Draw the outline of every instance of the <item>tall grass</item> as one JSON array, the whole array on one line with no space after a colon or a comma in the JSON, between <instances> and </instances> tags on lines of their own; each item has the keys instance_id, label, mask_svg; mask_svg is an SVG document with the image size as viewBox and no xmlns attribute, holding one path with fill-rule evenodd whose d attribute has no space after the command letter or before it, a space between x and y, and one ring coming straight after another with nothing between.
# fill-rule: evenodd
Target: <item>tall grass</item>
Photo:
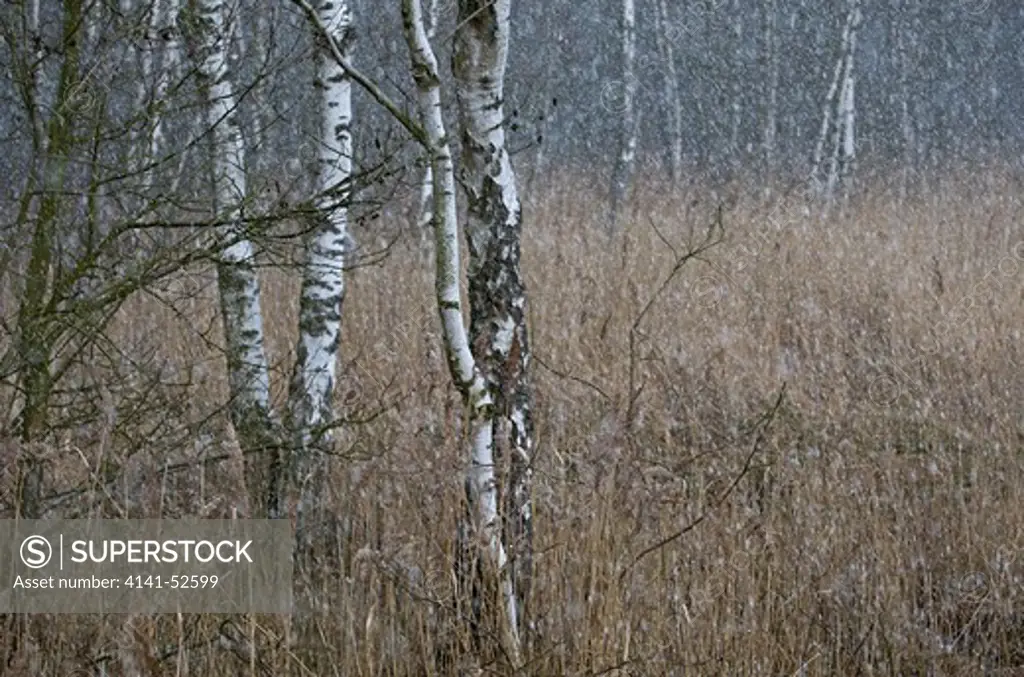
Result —
<instances>
[{"instance_id":1,"label":"tall grass","mask_svg":"<svg viewBox=\"0 0 1024 677\"><path fill-rule=\"evenodd\" d=\"M1008 179L985 177L957 181L901 202L880 189L823 214L798 200L734 195L712 200L707 191L646 184L637 191L626 230L609 240L602 229L604 201L584 185L564 184L531 196L525 207L524 265L529 286L537 411L535 629L519 675L830 675L845 674L940 675L1024 674L1022 403L1024 399L1020 328L1024 325L1024 232L1019 189ZM467 665L472 642L452 612L452 556L465 461L459 406L442 360L429 271L413 248L398 247L383 264L353 272L346 301L338 407L351 422L339 435L329 497L338 521L318 584L328 610L288 626L281 618L161 617L143 620L137 634L167 675L452 675ZM178 314L145 295L131 301L112 331L127 345L150 347L170 369L195 373L183 419L195 426L196 449L180 449L176 460L195 458L199 446L231 444L215 412L226 397L213 292L198 272L190 282L206 289ZM91 657L116 654L122 618L37 619L20 659L26 670L60 675ZM283 401L296 319L296 279L270 270L263 298L278 401ZM215 499L223 480L213 468L203 495L176 496L158 472L135 486L134 517L186 512ZM725 240L686 267L655 299L641 323L635 320L669 274L676 257L720 219ZM514 673L498 656L482 665L486 675ZM167 461L142 448L139 462L158 470ZM761 419L785 385L782 404L769 423Z\"/></svg>"}]
</instances>

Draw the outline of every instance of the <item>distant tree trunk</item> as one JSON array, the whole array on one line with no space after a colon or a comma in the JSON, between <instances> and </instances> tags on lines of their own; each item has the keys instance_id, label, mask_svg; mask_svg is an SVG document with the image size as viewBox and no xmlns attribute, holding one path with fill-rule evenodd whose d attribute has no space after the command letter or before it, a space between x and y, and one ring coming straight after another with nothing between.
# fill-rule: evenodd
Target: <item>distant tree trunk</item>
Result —
<instances>
[{"instance_id":1,"label":"distant tree trunk","mask_svg":"<svg viewBox=\"0 0 1024 677\"><path fill-rule=\"evenodd\" d=\"M293 442L292 479L299 491L296 512L297 541L301 547L307 546L310 533L307 522L319 498L323 483L325 453L331 446L332 434L317 428L334 421L333 395L340 338L341 313L345 289L343 269L348 239L347 201L349 197L352 160L352 112L351 79L325 44L321 44L318 57L317 86L320 92L321 137L318 172L319 202L315 228L307 235L299 311L299 334L289 394L289 427ZM346 0L322 0L318 9L321 21L346 59L351 53L351 13Z\"/></svg>"},{"instance_id":2,"label":"distant tree trunk","mask_svg":"<svg viewBox=\"0 0 1024 677\"><path fill-rule=\"evenodd\" d=\"M842 185L844 190L848 190L856 159L855 150L855 58L857 34L861 19L859 0L851 0L852 23L848 38L842 77L842 84L836 114L835 142L826 191L827 196L831 200L838 185Z\"/></svg>"},{"instance_id":3,"label":"distant tree trunk","mask_svg":"<svg viewBox=\"0 0 1024 677\"><path fill-rule=\"evenodd\" d=\"M163 127L165 102L171 83L178 74L181 57L180 37L176 22L182 0L152 0L146 31L146 40L140 52L142 77L137 94L139 110L147 111L144 138L136 141L144 192L151 189L157 180L155 168L145 169L158 158L164 139ZM154 70L156 75L152 90L148 90ZM162 57L159 62L155 58L158 54Z\"/></svg>"},{"instance_id":4,"label":"distant tree trunk","mask_svg":"<svg viewBox=\"0 0 1024 677\"><path fill-rule=\"evenodd\" d=\"M27 8L26 22L28 27L26 38L31 46L24 55L25 77L25 93L27 108L32 116L32 126L35 136L34 143L37 153L45 148L46 130L46 125L41 106L42 89L41 85L43 76L42 68L44 54L43 50L44 46L40 25L40 0L32 0Z\"/></svg>"},{"instance_id":5,"label":"distant tree trunk","mask_svg":"<svg viewBox=\"0 0 1024 677\"><path fill-rule=\"evenodd\" d=\"M251 96L255 101L263 102L268 99L275 76L272 72L276 37L280 30L279 3L262 0L253 0L250 8L246 10L246 22L255 27L252 33L249 62L256 65L257 70ZM259 105L253 106L252 115L251 147L259 149L250 165L253 172L262 178L273 172L274 151L279 147L274 144L276 140L271 132L275 121L276 114L272 106ZM302 190L309 189L306 185L296 186L299 177L291 177L292 183L286 186L285 191L296 187Z\"/></svg>"},{"instance_id":6,"label":"distant tree trunk","mask_svg":"<svg viewBox=\"0 0 1024 677\"><path fill-rule=\"evenodd\" d=\"M896 59L900 74L900 136L903 146L903 164L900 181L899 194L901 202L907 197L911 173L916 163L916 149L917 143L915 125L915 118L912 107L910 83L914 64L909 53L907 24L909 23L913 32L914 22L907 19L908 7L911 3L907 1L900 4L900 20L896 22ZM916 17L916 6L909 11Z\"/></svg>"},{"instance_id":7,"label":"distant tree trunk","mask_svg":"<svg viewBox=\"0 0 1024 677\"><path fill-rule=\"evenodd\" d=\"M496 463L499 469L504 542L510 557L511 577L518 604L519 631L522 636L532 565L531 465L533 442L533 400L529 380L530 353L526 317L526 291L520 267L522 217L516 179L507 150L504 128L504 81L508 51L510 0L460 0L452 63L457 92L462 142L462 168L468 204L466 232L469 257L468 278L471 319L470 342L495 403L492 425Z\"/></svg>"},{"instance_id":8,"label":"distant tree trunk","mask_svg":"<svg viewBox=\"0 0 1024 677\"><path fill-rule=\"evenodd\" d=\"M153 97L157 104L151 124L150 141L150 155L155 158L164 139L163 128L163 103L167 96L170 85L178 75L181 63L180 31L176 25L181 6L181 0L165 0L166 6L159 4L163 11L159 13L159 18L156 22L159 39L164 40L163 61L158 75Z\"/></svg>"},{"instance_id":9,"label":"distant tree trunk","mask_svg":"<svg viewBox=\"0 0 1024 677\"><path fill-rule=\"evenodd\" d=\"M743 120L743 99L749 85L745 77L743 58L744 43L743 28L743 9L740 4L740 0L734 0L732 7L734 14L728 21L732 28L732 68L729 74L732 92L730 135L728 155L730 173L740 160L740 132Z\"/></svg>"},{"instance_id":10,"label":"distant tree trunk","mask_svg":"<svg viewBox=\"0 0 1024 677\"><path fill-rule=\"evenodd\" d=\"M428 158L421 181L417 222L417 230L421 238L421 250L426 251L429 238L429 232L432 216L433 190L433 175L431 165ZM427 0L426 11L424 17L425 31L428 42L432 42L435 35L438 21L437 6L437 0Z\"/></svg>"},{"instance_id":11,"label":"distant tree trunk","mask_svg":"<svg viewBox=\"0 0 1024 677\"><path fill-rule=\"evenodd\" d=\"M665 63L664 77L663 104L667 113L667 130L671 178L672 184L678 184L682 178L682 150L683 146L682 127L682 113L678 87L678 78L672 41L669 36L673 34L671 27L666 0L657 0L656 15L656 39L661 60Z\"/></svg>"},{"instance_id":12,"label":"distant tree trunk","mask_svg":"<svg viewBox=\"0 0 1024 677\"><path fill-rule=\"evenodd\" d=\"M467 410L471 460L466 482L473 510L473 534L484 549L490 579L495 581L502 609L497 615L502 625L498 634L504 651L517 666L519 661L518 610L506 553L502 542L494 459L493 424L494 401L487 383L474 357L463 320L460 292L460 273L457 210L453 161L442 117L439 71L435 55L426 34L419 0L403 0L402 7L404 32L409 47L412 70L416 85L418 107L425 127L425 138L421 139L429 152L433 174L434 201L432 222L435 238L436 273L435 289L449 369Z\"/></svg>"},{"instance_id":13,"label":"distant tree trunk","mask_svg":"<svg viewBox=\"0 0 1024 677\"><path fill-rule=\"evenodd\" d=\"M140 68L140 76L136 84L136 93L135 110L140 112L147 111L150 92L149 86L153 76L156 45L157 26L161 15L162 0L145 0L140 18L145 21L141 40L132 45L138 57ZM133 153L137 161L137 171L142 170L149 161L149 144L134 136L131 140ZM132 0L122 1L122 9L127 13L134 9ZM149 135L147 131L142 134L142 139L147 139ZM142 124L148 129L148 120L144 119Z\"/></svg>"},{"instance_id":14,"label":"distant tree trunk","mask_svg":"<svg viewBox=\"0 0 1024 677\"><path fill-rule=\"evenodd\" d=\"M611 210L609 218L609 229L613 232L617 229L620 213L628 197L634 168L637 143L637 130L635 103L637 84L635 69L636 37L634 0L623 0L620 29L622 45L622 97L620 119L620 144L617 159L613 170Z\"/></svg>"},{"instance_id":15,"label":"distant tree trunk","mask_svg":"<svg viewBox=\"0 0 1024 677\"><path fill-rule=\"evenodd\" d=\"M766 169L769 173L769 181L775 178L772 175L776 168L776 162L778 123L778 90L780 65L779 60L778 15L777 0L765 0L765 29L764 48L765 62L768 70L765 87L765 96L764 135L763 145L765 165Z\"/></svg>"},{"instance_id":16,"label":"distant tree trunk","mask_svg":"<svg viewBox=\"0 0 1024 677\"><path fill-rule=\"evenodd\" d=\"M824 198L829 205L833 200L838 186L847 183L855 164L855 100L854 95L856 38L861 19L860 0L851 0L840 44L839 54L828 93L823 107L822 124L812 163L811 188L814 193ZM831 138L831 155L828 170L823 182L822 178L825 147Z\"/></svg>"},{"instance_id":17,"label":"distant tree trunk","mask_svg":"<svg viewBox=\"0 0 1024 677\"><path fill-rule=\"evenodd\" d=\"M236 14L223 0L192 0L198 40L196 59L197 72L207 100L207 119L210 127L215 209L219 218L230 223L225 232L228 242L216 267L227 354L231 418L246 456L246 478L253 516L280 516L283 474L279 435L270 407L269 372L264 346L263 324L260 306L260 285L254 266L255 251L242 220L241 204L246 194L245 152L228 58L231 37L235 32L229 23Z\"/></svg>"}]
</instances>

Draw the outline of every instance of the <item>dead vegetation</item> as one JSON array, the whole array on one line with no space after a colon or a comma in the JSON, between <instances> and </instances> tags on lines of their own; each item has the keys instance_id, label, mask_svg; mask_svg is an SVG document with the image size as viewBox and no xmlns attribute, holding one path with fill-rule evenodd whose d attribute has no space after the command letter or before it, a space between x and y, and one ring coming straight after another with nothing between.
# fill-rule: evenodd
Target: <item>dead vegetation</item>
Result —
<instances>
[{"instance_id":1,"label":"dead vegetation","mask_svg":"<svg viewBox=\"0 0 1024 677\"><path fill-rule=\"evenodd\" d=\"M1019 186L1008 179L983 176L942 185L902 203L881 191L822 217L796 199L715 199L705 190L640 189L626 231L610 244L598 226L602 201L581 183L536 195L526 204L524 260L529 285L538 412L535 494L537 565L531 605L535 626L520 674L529 675L979 675L1024 672L1023 513L1021 327L1024 322L1024 234ZM107 665L111 675L138 664L165 675L438 675L458 673L472 644L453 610L452 558L464 463L458 403L441 360L429 271L416 251L397 247L384 263L355 271L347 294L338 405L348 423L338 436L329 500L337 519L324 541L319 611L292 619L206 616L7 618L22 639L1 674L66 674ZM177 283L191 288L172 303L168 291L131 298L107 333L128 353L146 356L146 377L97 362L117 424L94 419L65 429L46 453L55 515L97 506L111 516L230 515L237 502L237 453L223 423L224 381L213 283L198 271ZM276 398L284 398L296 316L294 279L269 270L263 298ZM720 217L725 240L686 265L636 322L682 251ZM23 450L4 442L2 501L10 502L12 469ZM166 408L156 409L123 424L130 403L146 400ZM483 672L513 674L498 655ZM152 385L146 399L131 391L132 383Z\"/></svg>"}]
</instances>

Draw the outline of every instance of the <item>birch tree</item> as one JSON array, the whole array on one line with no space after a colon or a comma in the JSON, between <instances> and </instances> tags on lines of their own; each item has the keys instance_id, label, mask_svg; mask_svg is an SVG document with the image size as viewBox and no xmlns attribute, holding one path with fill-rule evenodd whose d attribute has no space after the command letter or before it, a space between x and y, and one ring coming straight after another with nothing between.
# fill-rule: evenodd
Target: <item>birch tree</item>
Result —
<instances>
[{"instance_id":1,"label":"birch tree","mask_svg":"<svg viewBox=\"0 0 1024 677\"><path fill-rule=\"evenodd\" d=\"M731 38L732 38L730 79L731 83L731 115L728 154L734 158L741 148L740 137L740 131L743 123L744 97L748 85L744 81L746 70L743 63L744 37L743 11L739 0L735 0L732 4L733 15L727 19L727 23L731 28Z\"/></svg>"},{"instance_id":2,"label":"birch tree","mask_svg":"<svg viewBox=\"0 0 1024 677\"><path fill-rule=\"evenodd\" d=\"M836 187L839 182L847 183L853 171L856 158L855 133L855 61L857 34L861 20L859 0L851 0L852 22L848 40L842 82L843 83L837 110L837 128L835 134L836 139L829 174L829 180L826 192L830 199L834 193Z\"/></svg>"},{"instance_id":3,"label":"birch tree","mask_svg":"<svg viewBox=\"0 0 1024 677\"><path fill-rule=\"evenodd\" d=\"M678 88L678 78L672 41L673 33L666 0L657 0L656 13L656 39L660 57L666 66L663 72L664 85L663 92L663 102L668 118L668 139L671 179L674 185L682 179L682 155L683 148L682 125L682 111Z\"/></svg>"},{"instance_id":4,"label":"birch tree","mask_svg":"<svg viewBox=\"0 0 1024 677\"><path fill-rule=\"evenodd\" d=\"M487 578L497 593L496 616L500 627L497 634L504 654L518 666L520 653L519 608L509 560L503 540L495 462L495 400L487 379L476 358L463 317L460 283L461 271L454 163L442 114L441 81L437 60L429 38L420 0L402 0L403 32L409 51L416 92L417 114L410 117L371 80L355 68L332 36L320 14L305 0L294 0L325 39L337 64L395 118L426 151L431 170L432 203L430 224L434 235L435 265L435 293L448 369L467 413L469 460L466 482L472 537L485 555ZM513 206L518 225L518 202L506 152L497 158L506 176L492 185L511 189L494 205ZM495 342L499 346L509 346L497 354L509 354L522 338L516 339L516 327L504 327ZM504 260L518 262L518 251L502 254ZM525 419L516 422L519 432L530 434ZM524 473L519 485L528 489L529 473ZM507 25L507 6L498 12ZM507 228L510 222L503 219L500 224ZM479 597L475 601L483 603L489 600Z\"/></svg>"},{"instance_id":5,"label":"birch tree","mask_svg":"<svg viewBox=\"0 0 1024 677\"><path fill-rule=\"evenodd\" d=\"M766 169L770 172L775 171L778 124L778 92L780 69L779 59L778 14L777 0L764 0L765 19L764 30L764 58L768 71L765 81L764 110L764 128L763 149Z\"/></svg>"},{"instance_id":6,"label":"birch tree","mask_svg":"<svg viewBox=\"0 0 1024 677\"><path fill-rule=\"evenodd\" d=\"M432 215L433 189L433 174L429 158L426 163L420 185L419 205L417 223L417 229L425 245L428 237L427 232L430 226ZM437 0L427 0L424 18L424 28L428 42L432 43L436 30L438 21Z\"/></svg>"},{"instance_id":7,"label":"birch tree","mask_svg":"<svg viewBox=\"0 0 1024 677\"><path fill-rule=\"evenodd\" d=\"M334 411L332 403L340 338L341 311L345 290L344 267L348 233L348 203L352 164L352 84L349 75L334 57L323 36L317 33L319 47L317 59L317 86L320 98L320 138L318 168L318 200L315 226L306 238L299 315L299 336L289 394L288 420L293 442L292 480L300 487L296 515L300 544L307 535L306 520L314 505L324 472L323 463L324 453L330 446L331 434L319 429L333 421ZM348 3L342 0L323 0L317 9L321 23L345 58L350 56L352 19Z\"/></svg>"},{"instance_id":8,"label":"birch tree","mask_svg":"<svg viewBox=\"0 0 1024 677\"><path fill-rule=\"evenodd\" d=\"M255 250L242 221L241 205L246 193L245 154L228 55L236 13L224 0L191 0L196 42L195 56L197 72L206 98L207 121L211 131L211 154L213 173L214 206L220 222L226 222L227 245L217 262L217 275L226 347L231 404L231 417L243 450L247 452L246 479L254 515L264 512L273 518L280 514L281 460L272 457L267 468L262 468L265 452L277 455L277 431L270 407L269 370L264 347L263 323L260 305L260 284L254 265Z\"/></svg>"},{"instance_id":9,"label":"birch tree","mask_svg":"<svg viewBox=\"0 0 1024 677\"><path fill-rule=\"evenodd\" d=\"M433 176L433 204L432 225L435 241L435 289L449 369L467 410L470 446L470 465L466 480L473 520L474 533L486 553L490 575L496 580L503 606L500 635L505 652L516 665L519 661L518 608L505 549L502 542L495 468L493 423L495 403L487 381L475 359L463 319L460 292L460 264L454 166L442 115L440 77L437 61L425 30L420 0L402 0L403 29L409 49L423 131L421 141L429 154Z\"/></svg>"},{"instance_id":10,"label":"birch tree","mask_svg":"<svg viewBox=\"0 0 1024 677\"><path fill-rule=\"evenodd\" d=\"M620 120L620 145L613 172L612 183L612 201L610 219L610 227L613 231L617 226L619 213L628 195L634 167L637 143L637 129L635 103L637 84L635 69L636 39L635 14L634 0L623 0L620 28L622 53L622 96Z\"/></svg>"},{"instance_id":11,"label":"birch tree","mask_svg":"<svg viewBox=\"0 0 1024 677\"><path fill-rule=\"evenodd\" d=\"M812 162L811 188L814 193L823 197L830 204L834 198L836 189L852 172L855 160L855 59L857 35L861 20L860 0L850 0L849 7L841 38L839 52L832 79L823 105L822 122ZM831 153L826 174L824 153L830 147Z\"/></svg>"},{"instance_id":12,"label":"birch tree","mask_svg":"<svg viewBox=\"0 0 1024 677\"><path fill-rule=\"evenodd\" d=\"M467 194L468 212L466 231L469 258L468 281L471 321L469 338L494 402L492 429L496 464L501 470L500 486L504 539L510 558L510 575L522 621L528 593L532 563L531 466L533 439L533 403L528 373L530 356L526 318L526 291L520 267L522 216L515 175L506 146L504 127L504 82L508 52L510 0L460 0L451 67L455 78L461 130L462 182Z\"/></svg>"},{"instance_id":13,"label":"birch tree","mask_svg":"<svg viewBox=\"0 0 1024 677\"><path fill-rule=\"evenodd\" d=\"M146 111L149 103L149 86L154 70L156 47L157 26L161 19L162 7L162 0L153 0L141 8L140 19L143 23L142 38L135 46L140 67L140 76L136 84L136 97L135 106L137 111ZM143 171L152 156L149 152L150 148L148 141L149 133L147 120L146 130L141 137L134 135L131 140L132 150L136 157L139 171ZM130 15L134 4L131 0L122 0L120 9L123 14Z\"/></svg>"},{"instance_id":14,"label":"birch tree","mask_svg":"<svg viewBox=\"0 0 1024 677\"><path fill-rule=\"evenodd\" d=\"M153 91L148 124L148 156L151 161L159 156L161 147L164 142L164 108L171 84L178 76L181 64L181 56L180 33L177 26L177 20L181 7L181 0L154 0L152 11L152 29L155 40L162 42L162 62L158 71Z\"/></svg>"}]
</instances>

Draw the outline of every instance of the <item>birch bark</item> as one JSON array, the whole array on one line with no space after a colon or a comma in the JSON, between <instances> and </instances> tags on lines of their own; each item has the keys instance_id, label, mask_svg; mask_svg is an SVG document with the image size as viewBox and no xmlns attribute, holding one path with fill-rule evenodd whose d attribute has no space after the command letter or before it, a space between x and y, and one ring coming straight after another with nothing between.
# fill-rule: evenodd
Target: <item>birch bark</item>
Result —
<instances>
[{"instance_id":1,"label":"birch bark","mask_svg":"<svg viewBox=\"0 0 1024 677\"><path fill-rule=\"evenodd\" d=\"M260 283L254 266L255 250L242 221L241 205L246 193L244 145L228 58L230 37L236 33L231 24L236 14L223 0L192 0L197 33L196 69L206 97L207 123L211 130L211 148L213 172L214 206L220 219L229 223L225 233L228 243L217 264L218 285L226 344L232 420L246 457L246 479L254 516L279 517L282 488L282 471L277 441L278 437L270 406L269 370L264 347L263 323L260 305ZM267 452L271 455L269 464L264 463Z\"/></svg>"},{"instance_id":2,"label":"birch bark","mask_svg":"<svg viewBox=\"0 0 1024 677\"><path fill-rule=\"evenodd\" d=\"M665 64L664 77L663 102L668 114L668 127L671 180L676 185L682 178L682 113L678 87L678 78L671 35L671 26L666 0L657 0L656 15L656 39L661 58Z\"/></svg>"},{"instance_id":3,"label":"birch bark","mask_svg":"<svg viewBox=\"0 0 1024 677\"><path fill-rule=\"evenodd\" d=\"M765 103L764 152L766 170L773 173L775 168L778 122L778 86L779 82L778 17L777 0L765 0L765 59L768 69Z\"/></svg>"},{"instance_id":4,"label":"birch bark","mask_svg":"<svg viewBox=\"0 0 1024 677\"><path fill-rule=\"evenodd\" d=\"M855 162L855 140L854 135L855 113L854 85L855 81L855 58L857 31L861 21L860 0L851 0L841 39L839 54L823 108L822 123L812 162L811 183L812 192L825 198L827 203L832 203L836 190L844 178L849 177ZM824 154L830 138L831 148L829 167L824 179L822 179Z\"/></svg>"},{"instance_id":5,"label":"birch bark","mask_svg":"<svg viewBox=\"0 0 1024 677\"><path fill-rule=\"evenodd\" d=\"M620 26L622 46L622 99L620 118L620 146L612 177L612 200L609 227L612 232L617 228L620 212L628 196L634 167L637 142L637 129L635 103L637 83L635 69L636 38L635 23L635 7L634 0L623 0L621 22Z\"/></svg>"},{"instance_id":6,"label":"birch bark","mask_svg":"<svg viewBox=\"0 0 1024 677\"><path fill-rule=\"evenodd\" d=\"M402 7L404 33L409 47L412 70L417 90L417 101L425 132L423 141L430 157L433 176L433 204L432 226L435 238L435 288L449 369L468 411L470 450L470 465L466 479L475 535L486 553L491 572L497 579L503 605L503 622L500 635L504 650L515 664L519 662L518 609L501 537L492 429L494 404L488 384L475 360L463 320L459 281L460 269L454 166L442 115L438 64L425 30L420 0L403 0Z\"/></svg>"},{"instance_id":7,"label":"birch bark","mask_svg":"<svg viewBox=\"0 0 1024 677\"><path fill-rule=\"evenodd\" d=\"M180 33L177 26L177 20L181 7L181 0L156 0L153 10L157 36L163 43L162 63L158 72L154 90L154 100L155 104L149 128L149 158L157 158L164 140L164 106L170 86L179 73L181 62L181 54Z\"/></svg>"},{"instance_id":8,"label":"birch bark","mask_svg":"<svg viewBox=\"0 0 1024 677\"><path fill-rule=\"evenodd\" d=\"M492 425L496 463L499 470L504 543L510 556L510 574L517 601L521 633L532 570L532 526L531 493L533 433L532 395L529 380L530 353L525 309L526 293L520 266L522 216L515 175L507 149L504 128L504 85L510 30L510 0L460 0L452 63L458 101L462 147L462 184L467 192L468 214L466 232L469 257L468 281L471 318L470 342L495 403Z\"/></svg>"},{"instance_id":9,"label":"birch bark","mask_svg":"<svg viewBox=\"0 0 1024 677\"><path fill-rule=\"evenodd\" d=\"M293 442L292 480L300 491L296 511L299 544L308 536L307 517L312 512L322 485L324 452L329 448L332 435L318 428L334 420L333 396L340 339L342 308L345 290L344 267L348 233L347 206L352 165L352 112L351 79L325 44L319 48L317 86L320 91L320 144L318 174L318 210L316 227L307 236L299 314L299 336L289 394L288 414ZM352 18L348 3L343 0L325 0L317 7L321 22L346 59L351 56Z\"/></svg>"},{"instance_id":10,"label":"birch bark","mask_svg":"<svg viewBox=\"0 0 1024 677\"><path fill-rule=\"evenodd\" d=\"M433 191L433 175L431 165L428 158L421 181L420 190L417 228L422 240L423 249L426 250L427 234L431 223L432 215ZM428 42L432 43L435 35L438 21L437 0L427 0L426 10L424 18L424 28Z\"/></svg>"}]
</instances>

